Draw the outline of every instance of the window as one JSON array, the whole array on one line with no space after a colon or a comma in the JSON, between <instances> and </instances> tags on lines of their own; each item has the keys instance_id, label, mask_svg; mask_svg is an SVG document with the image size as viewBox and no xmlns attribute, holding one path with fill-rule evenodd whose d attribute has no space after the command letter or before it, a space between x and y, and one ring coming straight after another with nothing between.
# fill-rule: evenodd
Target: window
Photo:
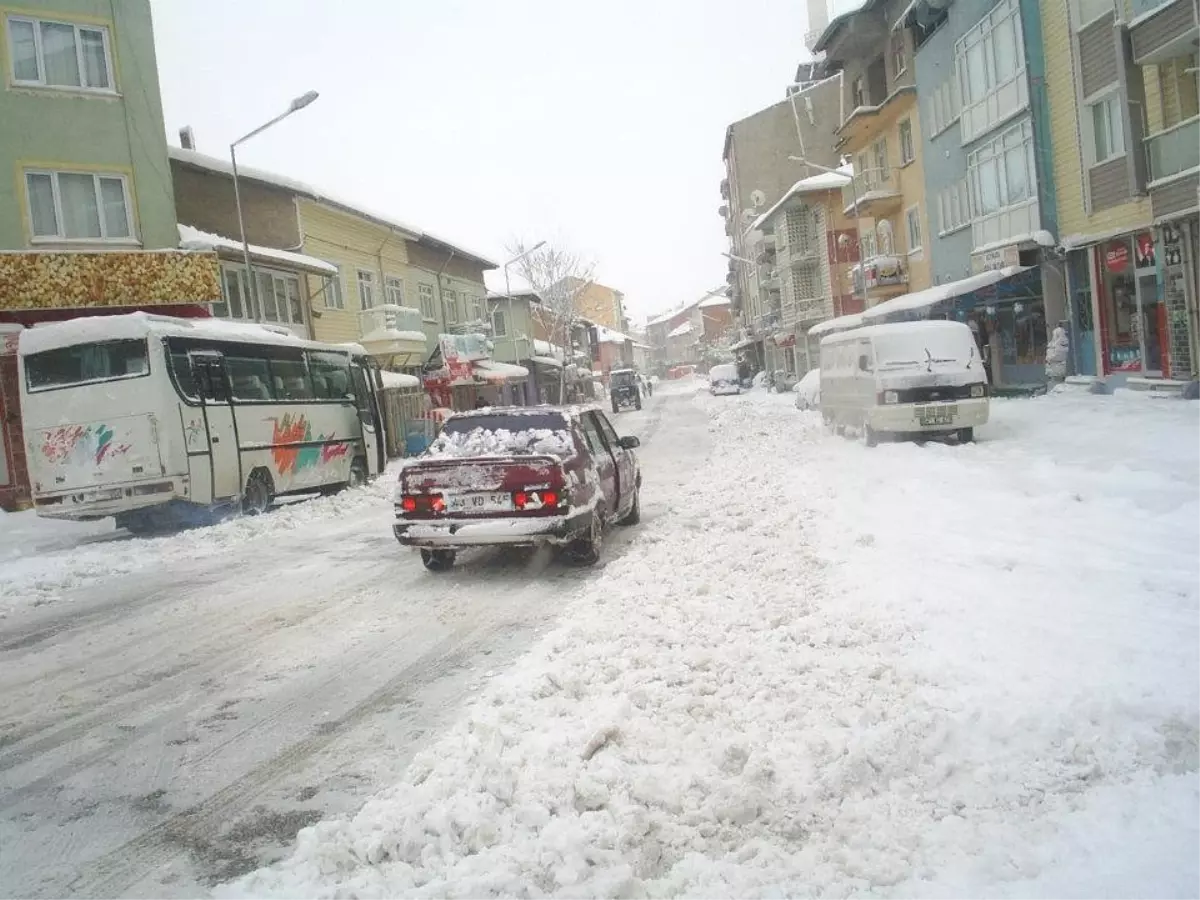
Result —
<instances>
[{"instance_id":1,"label":"window","mask_svg":"<svg viewBox=\"0 0 1200 900\"><path fill-rule=\"evenodd\" d=\"M915 159L915 153L913 141L911 120L905 119L899 125L899 135L902 166L911 162Z\"/></svg>"},{"instance_id":2,"label":"window","mask_svg":"<svg viewBox=\"0 0 1200 900\"><path fill-rule=\"evenodd\" d=\"M264 401L273 399L272 382L269 363L265 357L242 355L225 355L225 366L230 385L232 397L237 400L252 401Z\"/></svg>"},{"instance_id":3,"label":"window","mask_svg":"<svg viewBox=\"0 0 1200 900\"><path fill-rule=\"evenodd\" d=\"M340 269L337 273L326 278L324 288L325 306L330 309L345 310L345 305L344 296L342 290L341 274Z\"/></svg>"},{"instance_id":4,"label":"window","mask_svg":"<svg viewBox=\"0 0 1200 900\"><path fill-rule=\"evenodd\" d=\"M433 286L426 283L418 283L418 290L420 307L423 318L428 321L436 321L436 314L434 300Z\"/></svg>"},{"instance_id":5,"label":"window","mask_svg":"<svg viewBox=\"0 0 1200 900\"><path fill-rule=\"evenodd\" d=\"M938 135L952 124L959 119L961 105L960 100L959 77L957 69L952 69L950 74L932 93L929 104L930 138Z\"/></svg>"},{"instance_id":6,"label":"window","mask_svg":"<svg viewBox=\"0 0 1200 900\"><path fill-rule=\"evenodd\" d=\"M1080 29L1086 26L1102 16L1113 12L1114 8L1113 0L1071 0L1071 10L1074 27Z\"/></svg>"},{"instance_id":7,"label":"window","mask_svg":"<svg viewBox=\"0 0 1200 900\"><path fill-rule=\"evenodd\" d=\"M1021 27L1017 0L1000 0L988 14L959 39L955 46L956 65L959 70L963 105L972 105L982 102L991 93L1009 82L1025 68Z\"/></svg>"},{"instance_id":8,"label":"window","mask_svg":"<svg viewBox=\"0 0 1200 900\"><path fill-rule=\"evenodd\" d=\"M492 332L494 337L504 337L508 335L506 314L503 309L498 308L492 311Z\"/></svg>"},{"instance_id":9,"label":"window","mask_svg":"<svg viewBox=\"0 0 1200 900\"><path fill-rule=\"evenodd\" d=\"M875 168L878 170L878 174L881 179L886 179L890 173L886 139L880 139L873 144L873 151Z\"/></svg>"},{"instance_id":10,"label":"window","mask_svg":"<svg viewBox=\"0 0 1200 900\"><path fill-rule=\"evenodd\" d=\"M375 304L374 289L375 291L374 273L368 270L363 270L359 269L357 272L357 285L360 308L364 310L371 309Z\"/></svg>"},{"instance_id":11,"label":"window","mask_svg":"<svg viewBox=\"0 0 1200 900\"><path fill-rule=\"evenodd\" d=\"M127 181L124 175L27 170L25 176L32 240L132 242L133 237Z\"/></svg>"},{"instance_id":12,"label":"window","mask_svg":"<svg viewBox=\"0 0 1200 900\"><path fill-rule=\"evenodd\" d=\"M1090 165L1096 165L1122 155L1125 150L1119 94L1113 94L1088 107L1089 114L1087 118L1091 127Z\"/></svg>"},{"instance_id":13,"label":"window","mask_svg":"<svg viewBox=\"0 0 1200 900\"><path fill-rule=\"evenodd\" d=\"M877 252L875 235L873 231L868 231L860 234L860 243L862 251L862 260L870 259L876 256Z\"/></svg>"},{"instance_id":14,"label":"window","mask_svg":"<svg viewBox=\"0 0 1200 900\"><path fill-rule=\"evenodd\" d=\"M445 311L445 320L447 324L454 324L458 322L458 312L457 291L448 289L443 292L443 303Z\"/></svg>"},{"instance_id":15,"label":"window","mask_svg":"<svg viewBox=\"0 0 1200 900\"><path fill-rule=\"evenodd\" d=\"M399 277L393 276L385 276L385 303L393 305L402 306L404 301L403 282Z\"/></svg>"},{"instance_id":16,"label":"window","mask_svg":"<svg viewBox=\"0 0 1200 900\"><path fill-rule=\"evenodd\" d=\"M972 212L977 217L988 216L1004 208L1037 199L1036 172L1034 165L1031 123L1027 119L968 155L968 170L971 186Z\"/></svg>"},{"instance_id":17,"label":"window","mask_svg":"<svg viewBox=\"0 0 1200 900\"><path fill-rule=\"evenodd\" d=\"M7 19L13 84L76 89L89 91L114 92L108 28L76 25L70 23L11 16Z\"/></svg>"},{"instance_id":18,"label":"window","mask_svg":"<svg viewBox=\"0 0 1200 900\"><path fill-rule=\"evenodd\" d=\"M586 414L580 417L580 422L586 444L593 455L607 454L599 429L594 420L593 416Z\"/></svg>"},{"instance_id":19,"label":"window","mask_svg":"<svg viewBox=\"0 0 1200 900\"><path fill-rule=\"evenodd\" d=\"M867 105L867 99L864 78L861 76L854 79L852 83L852 102L855 108Z\"/></svg>"},{"instance_id":20,"label":"window","mask_svg":"<svg viewBox=\"0 0 1200 900\"><path fill-rule=\"evenodd\" d=\"M136 377L148 374L147 342L143 339L130 339L84 344L44 351L25 357L24 363L29 391L34 391Z\"/></svg>"},{"instance_id":21,"label":"window","mask_svg":"<svg viewBox=\"0 0 1200 900\"><path fill-rule=\"evenodd\" d=\"M199 398L191 361L186 349L172 347L169 354L169 358L172 372L180 393L185 398L195 400Z\"/></svg>"},{"instance_id":22,"label":"window","mask_svg":"<svg viewBox=\"0 0 1200 900\"><path fill-rule=\"evenodd\" d=\"M906 59L903 32L897 31L892 33L890 40L890 51L892 62L892 76L894 80L906 71Z\"/></svg>"},{"instance_id":23,"label":"window","mask_svg":"<svg viewBox=\"0 0 1200 900\"><path fill-rule=\"evenodd\" d=\"M923 247L922 232L920 218L920 207L917 205L907 209L905 213L908 239L908 253L913 253Z\"/></svg>"},{"instance_id":24,"label":"window","mask_svg":"<svg viewBox=\"0 0 1200 900\"><path fill-rule=\"evenodd\" d=\"M305 360L301 353L294 358L283 358L272 355L269 363L275 398L281 400L314 400L312 385Z\"/></svg>"},{"instance_id":25,"label":"window","mask_svg":"<svg viewBox=\"0 0 1200 900\"><path fill-rule=\"evenodd\" d=\"M240 319L245 317L243 304L242 273L240 269L222 265L222 302L213 305L212 314L218 318L231 318Z\"/></svg>"},{"instance_id":26,"label":"window","mask_svg":"<svg viewBox=\"0 0 1200 900\"><path fill-rule=\"evenodd\" d=\"M324 351L306 351L306 356L313 386L313 395L318 399L342 400L352 393L348 356Z\"/></svg>"},{"instance_id":27,"label":"window","mask_svg":"<svg viewBox=\"0 0 1200 900\"><path fill-rule=\"evenodd\" d=\"M604 414L599 412L594 412L589 415L594 416L600 432L608 444L610 448L616 449L618 446L619 438L612 424Z\"/></svg>"},{"instance_id":28,"label":"window","mask_svg":"<svg viewBox=\"0 0 1200 900\"><path fill-rule=\"evenodd\" d=\"M214 317L251 321L263 321L299 325L304 325L303 304L299 277L291 274L275 272L258 268L254 269L258 305L257 310L246 288L245 268L236 264L223 264L221 281L222 291L222 302L213 305Z\"/></svg>"},{"instance_id":29,"label":"window","mask_svg":"<svg viewBox=\"0 0 1200 900\"><path fill-rule=\"evenodd\" d=\"M971 219L967 179L961 181L943 190L938 197L940 234L944 235L954 232L970 225Z\"/></svg>"}]
</instances>

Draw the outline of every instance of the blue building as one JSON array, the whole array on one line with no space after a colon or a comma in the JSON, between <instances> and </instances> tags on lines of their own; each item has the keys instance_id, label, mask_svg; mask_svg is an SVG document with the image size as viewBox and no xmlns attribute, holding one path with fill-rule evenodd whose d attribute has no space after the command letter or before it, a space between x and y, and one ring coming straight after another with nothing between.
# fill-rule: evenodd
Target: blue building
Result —
<instances>
[{"instance_id":1,"label":"blue building","mask_svg":"<svg viewBox=\"0 0 1200 900\"><path fill-rule=\"evenodd\" d=\"M1015 386L1044 382L1045 350L1049 334L1066 316L1064 273L1058 243L1040 17L1036 0L915 0L895 27L909 27L915 43L915 74L925 149L921 156L926 184L933 288L948 297L930 309L930 315L945 315L971 322L987 345L995 385ZM980 288L976 275L1002 269L1006 277Z\"/></svg>"}]
</instances>

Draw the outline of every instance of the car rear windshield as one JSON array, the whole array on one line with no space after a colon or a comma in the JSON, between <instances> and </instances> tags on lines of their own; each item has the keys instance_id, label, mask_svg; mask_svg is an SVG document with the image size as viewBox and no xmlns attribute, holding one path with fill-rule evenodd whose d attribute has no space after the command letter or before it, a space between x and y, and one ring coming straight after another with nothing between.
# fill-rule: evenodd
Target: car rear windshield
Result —
<instances>
[{"instance_id":1,"label":"car rear windshield","mask_svg":"<svg viewBox=\"0 0 1200 900\"><path fill-rule=\"evenodd\" d=\"M448 419L436 439L429 448L429 455L455 457L511 455L551 455L563 458L575 451L569 423L561 413L540 413L502 413L461 416Z\"/></svg>"},{"instance_id":2,"label":"car rear windshield","mask_svg":"<svg viewBox=\"0 0 1200 900\"><path fill-rule=\"evenodd\" d=\"M148 374L147 342L143 339L126 339L113 341L84 344L44 351L24 357L24 361L28 390L35 391L135 377Z\"/></svg>"},{"instance_id":3,"label":"car rear windshield","mask_svg":"<svg viewBox=\"0 0 1200 900\"><path fill-rule=\"evenodd\" d=\"M611 372L611 383L615 386L625 387L633 384L635 380L635 373L628 371Z\"/></svg>"}]
</instances>

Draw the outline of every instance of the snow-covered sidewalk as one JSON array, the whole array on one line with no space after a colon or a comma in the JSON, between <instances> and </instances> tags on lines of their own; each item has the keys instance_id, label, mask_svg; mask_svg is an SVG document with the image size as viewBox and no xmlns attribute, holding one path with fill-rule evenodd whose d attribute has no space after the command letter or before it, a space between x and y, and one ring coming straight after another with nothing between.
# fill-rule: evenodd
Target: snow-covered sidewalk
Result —
<instances>
[{"instance_id":1,"label":"snow-covered sidewalk","mask_svg":"<svg viewBox=\"0 0 1200 900\"><path fill-rule=\"evenodd\" d=\"M1196 403L1070 394L997 403L977 446L863 446L826 434L816 414L796 412L789 396L691 399L706 412L716 448L704 475L643 488L672 510L644 522L634 548L613 560L572 599L560 625L512 669L492 681L459 724L416 759L404 783L370 801L357 817L304 829L293 857L217 890L220 896L850 896L1194 896L1200 887L1198 769L1200 520Z\"/></svg>"}]
</instances>

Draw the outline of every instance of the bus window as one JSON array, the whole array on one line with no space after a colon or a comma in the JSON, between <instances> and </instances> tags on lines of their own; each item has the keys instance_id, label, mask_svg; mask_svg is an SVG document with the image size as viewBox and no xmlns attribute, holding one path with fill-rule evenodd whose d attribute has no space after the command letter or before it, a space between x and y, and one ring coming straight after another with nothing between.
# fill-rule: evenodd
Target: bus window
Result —
<instances>
[{"instance_id":1,"label":"bus window","mask_svg":"<svg viewBox=\"0 0 1200 900\"><path fill-rule=\"evenodd\" d=\"M341 354L315 351L310 351L306 353L312 378L314 395L318 399L345 400L353 394L350 378L348 357Z\"/></svg>"},{"instance_id":2,"label":"bus window","mask_svg":"<svg viewBox=\"0 0 1200 900\"><path fill-rule=\"evenodd\" d=\"M287 400L310 400L315 397L307 366L303 357L296 359L271 358L270 369L276 399Z\"/></svg>"},{"instance_id":3,"label":"bus window","mask_svg":"<svg viewBox=\"0 0 1200 900\"><path fill-rule=\"evenodd\" d=\"M225 362L233 399L247 401L258 401L269 400L273 397L269 365L265 358L227 356Z\"/></svg>"},{"instance_id":4,"label":"bus window","mask_svg":"<svg viewBox=\"0 0 1200 900\"><path fill-rule=\"evenodd\" d=\"M187 353L181 350L173 350L169 356L174 379L181 395L187 399L194 400L199 399L191 361Z\"/></svg>"},{"instance_id":5,"label":"bus window","mask_svg":"<svg viewBox=\"0 0 1200 900\"><path fill-rule=\"evenodd\" d=\"M32 354L24 359L28 388L31 392L58 387L149 375L146 340L128 339L71 346Z\"/></svg>"}]
</instances>

